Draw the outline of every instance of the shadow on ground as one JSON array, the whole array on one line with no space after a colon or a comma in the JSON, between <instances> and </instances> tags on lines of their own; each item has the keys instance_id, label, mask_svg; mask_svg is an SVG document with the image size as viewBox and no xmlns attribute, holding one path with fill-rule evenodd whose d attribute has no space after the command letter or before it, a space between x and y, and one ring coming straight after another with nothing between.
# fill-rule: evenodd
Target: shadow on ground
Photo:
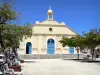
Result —
<instances>
[{"instance_id":1,"label":"shadow on ground","mask_svg":"<svg viewBox=\"0 0 100 75\"><path fill-rule=\"evenodd\" d=\"M100 60L96 60L92 61L93 60L88 60L76 59L62 59L65 60L70 60L83 63L96 63L100 65Z\"/></svg>"}]
</instances>

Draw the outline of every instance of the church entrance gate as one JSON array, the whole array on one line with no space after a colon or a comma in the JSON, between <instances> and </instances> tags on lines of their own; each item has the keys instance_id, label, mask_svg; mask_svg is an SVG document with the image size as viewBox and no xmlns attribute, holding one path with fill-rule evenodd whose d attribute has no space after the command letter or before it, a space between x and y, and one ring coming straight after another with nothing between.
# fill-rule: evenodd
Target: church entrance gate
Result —
<instances>
[{"instance_id":1,"label":"church entrance gate","mask_svg":"<svg viewBox=\"0 0 100 75\"><path fill-rule=\"evenodd\" d=\"M48 39L47 44L47 53L50 54L54 54L55 52L54 51L55 47L55 43L53 39Z\"/></svg>"},{"instance_id":2,"label":"church entrance gate","mask_svg":"<svg viewBox=\"0 0 100 75\"><path fill-rule=\"evenodd\" d=\"M32 44L29 42L27 42L26 47L26 54L32 54Z\"/></svg>"}]
</instances>

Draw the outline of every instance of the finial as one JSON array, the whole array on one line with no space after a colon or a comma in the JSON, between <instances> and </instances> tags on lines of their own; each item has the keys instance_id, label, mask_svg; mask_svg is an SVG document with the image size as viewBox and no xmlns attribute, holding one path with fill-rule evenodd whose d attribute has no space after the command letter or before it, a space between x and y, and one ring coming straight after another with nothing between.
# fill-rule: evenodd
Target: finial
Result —
<instances>
[{"instance_id":1,"label":"finial","mask_svg":"<svg viewBox=\"0 0 100 75\"><path fill-rule=\"evenodd\" d=\"M51 9L51 6L49 6L49 9Z\"/></svg>"},{"instance_id":2,"label":"finial","mask_svg":"<svg viewBox=\"0 0 100 75\"><path fill-rule=\"evenodd\" d=\"M49 9L47 15L48 13L48 20L53 20L53 11L51 10L51 6L49 6Z\"/></svg>"}]
</instances>

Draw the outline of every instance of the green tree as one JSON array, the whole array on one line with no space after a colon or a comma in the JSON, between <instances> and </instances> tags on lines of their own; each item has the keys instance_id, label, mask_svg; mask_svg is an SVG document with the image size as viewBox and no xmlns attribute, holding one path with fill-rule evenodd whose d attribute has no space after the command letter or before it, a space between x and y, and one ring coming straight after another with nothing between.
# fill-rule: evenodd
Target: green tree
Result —
<instances>
[{"instance_id":1,"label":"green tree","mask_svg":"<svg viewBox=\"0 0 100 75\"><path fill-rule=\"evenodd\" d=\"M32 29L31 25L26 24L26 26L10 25L7 25L3 31L3 35L1 36L3 36L4 44L6 48L9 47L16 47L16 49L19 45L21 40L22 41L23 41L23 37L28 38L26 37L31 37L32 35Z\"/></svg>"},{"instance_id":2,"label":"green tree","mask_svg":"<svg viewBox=\"0 0 100 75\"><path fill-rule=\"evenodd\" d=\"M93 62L94 52L95 48L99 45L100 45L100 28L96 29L91 29L90 32L86 33L84 33L84 39L85 37L84 44L90 49L91 49L92 56L92 60Z\"/></svg>"},{"instance_id":3,"label":"green tree","mask_svg":"<svg viewBox=\"0 0 100 75\"><path fill-rule=\"evenodd\" d=\"M13 4L2 3L0 6L0 40L2 51L4 51L5 47L9 46L12 47L18 47L19 43L19 40L20 42L23 38L23 36L26 38L31 36L32 34L32 32L31 25L28 23L27 22L25 26L22 26L10 24L10 21L15 20L16 20L17 15L18 15L13 9Z\"/></svg>"},{"instance_id":4,"label":"green tree","mask_svg":"<svg viewBox=\"0 0 100 75\"><path fill-rule=\"evenodd\" d=\"M9 50L9 48L12 48L12 51L15 55L17 59L19 58L17 52L17 50L20 44L20 41L23 41L23 37L28 38L26 37L31 37L32 33L32 27L31 26L27 24L26 26L10 25L7 25L5 29L4 31L3 29L3 36L2 34L4 42L5 50Z\"/></svg>"},{"instance_id":5,"label":"green tree","mask_svg":"<svg viewBox=\"0 0 100 75\"><path fill-rule=\"evenodd\" d=\"M8 26L7 25L11 20L15 20L17 15L17 13L13 10L12 5L13 4L9 5L6 3L2 3L0 6L0 44L2 49L4 49L4 45L2 37L2 33L4 29L3 30L4 26Z\"/></svg>"},{"instance_id":6,"label":"green tree","mask_svg":"<svg viewBox=\"0 0 100 75\"><path fill-rule=\"evenodd\" d=\"M20 41L23 41L23 37L27 38L32 36L32 28L30 24L28 23L25 24L25 26L17 25L9 23L11 22L9 21L16 20L17 15L18 15L13 9L13 8L12 4L2 3L0 6L0 43L1 47L0 52L4 53L6 57L6 59L10 59L7 57L7 51L5 51L9 49L7 48L12 48L12 51L15 55L17 58L17 54L16 51L20 43Z\"/></svg>"},{"instance_id":7,"label":"green tree","mask_svg":"<svg viewBox=\"0 0 100 75\"><path fill-rule=\"evenodd\" d=\"M75 47L77 51L78 55L78 60L79 58L79 48L84 48L83 40L84 40L82 36L78 35L77 36L69 38L67 38L63 37L60 41L60 42L64 48L66 45L67 45L71 47Z\"/></svg>"},{"instance_id":8,"label":"green tree","mask_svg":"<svg viewBox=\"0 0 100 75\"><path fill-rule=\"evenodd\" d=\"M95 28L97 29L92 29L87 33L82 33L84 34L83 37L79 35L75 36L76 37L67 38L63 37L60 41L60 43L61 43L63 47L67 45L71 47L75 47L77 51L78 55L78 59L79 57L79 49L77 48L80 48L80 50L86 48L91 49L92 56L92 60L93 62L94 52L95 48L99 45L100 45L100 28Z\"/></svg>"}]
</instances>

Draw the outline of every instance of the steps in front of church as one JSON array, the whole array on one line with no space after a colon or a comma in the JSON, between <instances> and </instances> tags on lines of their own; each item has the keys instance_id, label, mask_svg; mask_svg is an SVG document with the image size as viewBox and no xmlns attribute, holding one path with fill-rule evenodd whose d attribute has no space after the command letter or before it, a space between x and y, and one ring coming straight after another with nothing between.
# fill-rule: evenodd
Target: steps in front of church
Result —
<instances>
[{"instance_id":1,"label":"steps in front of church","mask_svg":"<svg viewBox=\"0 0 100 75\"><path fill-rule=\"evenodd\" d=\"M53 54L49 55L51 54L47 55L49 54L23 54L25 55L20 55L20 59L77 59L78 57L78 55L76 54L57 54L51 55ZM80 54L79 57L81 59L85 56L82 54Z\"/></svg>"}]
</instances>

